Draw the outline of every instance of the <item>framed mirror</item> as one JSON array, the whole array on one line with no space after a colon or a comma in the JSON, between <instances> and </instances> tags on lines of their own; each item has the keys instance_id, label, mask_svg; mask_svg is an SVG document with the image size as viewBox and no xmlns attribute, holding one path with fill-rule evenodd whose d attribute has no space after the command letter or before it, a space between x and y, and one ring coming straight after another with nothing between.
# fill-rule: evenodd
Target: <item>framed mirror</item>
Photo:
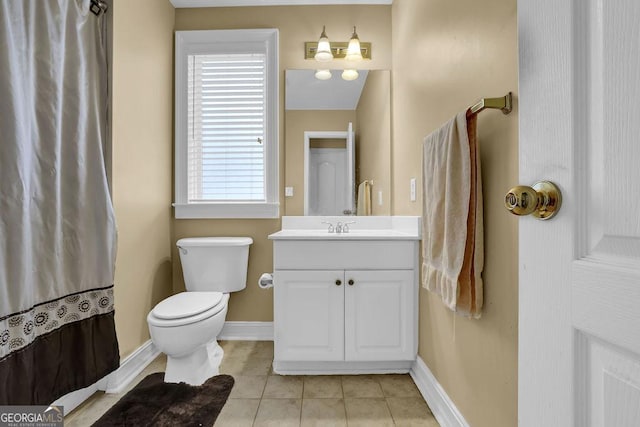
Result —
<instances>
[{"instance_id":1,"label":"framed mirror","mask_svg":"<svg viewBox=\"0 0 640 427\"><path fill-rule=\"evenodd\" d=\"M315 78L316 70L286 70L285 82L285 215L390 215L390 122L391 118L390 95L390 72L386 70L358 70L358 78L348 81L341 78L342 70L330 70L332 77L326 81Z\"/></svg>"}]
</instances>

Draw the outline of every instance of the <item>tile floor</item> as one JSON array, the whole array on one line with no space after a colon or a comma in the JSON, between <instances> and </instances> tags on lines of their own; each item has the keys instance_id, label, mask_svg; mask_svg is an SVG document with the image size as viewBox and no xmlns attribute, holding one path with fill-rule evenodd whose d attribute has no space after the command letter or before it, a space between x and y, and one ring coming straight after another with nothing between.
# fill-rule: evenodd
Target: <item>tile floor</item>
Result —
<instances>
[{"instance_id":1,"label":"tile floor","mask_svg":"<svg viewBox=\"0 0 640 427\"><path fill-rule=\"evenodd\" d=\"M354 427L403 426L417 426L440 427L409 375L309 376L280 376L273 373L271 367L273 356L273 343L264 341L221 341L225 353L220 372L232 375L236 381L228 400L215 423L215 427L272 426L282 427L293 426L317 426L321 427L344 426ZM99 392L65 418L65 427L88 427L146 375L153 372L163 371L166 363L165 356L160 356L142 372L122 394L112 395Z\"/></svg>"}]
</instances>

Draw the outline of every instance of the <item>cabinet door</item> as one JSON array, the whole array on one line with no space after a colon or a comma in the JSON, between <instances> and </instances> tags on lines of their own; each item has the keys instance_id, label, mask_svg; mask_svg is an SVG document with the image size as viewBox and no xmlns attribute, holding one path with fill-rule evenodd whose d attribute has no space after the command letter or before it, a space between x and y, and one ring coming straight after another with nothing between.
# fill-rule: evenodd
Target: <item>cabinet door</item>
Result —
<instances>
[{"instance_id":1,"label":"cabinet door","mask_svg":"<svg viewBox=\"0 0 640 427\"><path fill-rule=\"evenodd\" d=\"M417 349L416 325L417 289L413 270L345 271L345 359L363 361L392 360L414 360Z\"/></svg>"},{"instance_id":2,"label":"cabinet door","mask_svg":"<svg viewBox=\"0 0 640 427\"><path fill-rule=\"evenodd\" d=\"M343 270L333 271L302 271L276 270L274 277L274 313L275 359L293 361L325 361L344 360L344 274Z\"/></svg>"}]
</instances>

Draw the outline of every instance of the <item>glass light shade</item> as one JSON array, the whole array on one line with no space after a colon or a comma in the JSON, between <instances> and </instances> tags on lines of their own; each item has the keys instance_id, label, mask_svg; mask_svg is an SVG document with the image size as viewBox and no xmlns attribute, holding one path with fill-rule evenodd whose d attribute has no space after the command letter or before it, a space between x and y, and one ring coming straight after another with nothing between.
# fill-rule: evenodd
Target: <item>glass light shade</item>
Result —
<instances>
[{"instance_id":1,"label":"glass light shade","mask_svg":"<svg viewBox=\"0 0 640 427\"><path fill-rule=\"evenodd\" d=\"M325 32L325 28L323 25L323 30L319 39L317 48L316 53L314 57L317 61L321 62L325 62L333 60L333 55L331 51L329 40Z\"/></svg>"},{"instance_id":2,"label":"glass light shade","mask_svg":"<svg viewBox=\"0 0 640 427\"><path fill-rule=\"evenodd\" d=\"M357 79L359 74L358 74L357 70L353 69L345 69L341 75L342 79L349 81L351 81Z\"/></svg>"},{"instance_id":3,"label":"glass light shade","mask_svg":"<svg viewBox=\"0 0 640 427\"><path fill-rule=\"evenodd\" d=\"M315 74L315 78L321 80L327 80L331 78L332 76L331 71L328 69L318 69Z\"/></svg>"},{"instance_id":4,"label":"glass light shade","mask_svg":"<svg viewBox=\"0 0 640 427\"><path fill-rule=\"evenodd\" d=\"M344 60L351 61L359 61L363 59L360 46L360 42L356 32L356 28L354 26L354 30L348 46L346 55Z\"/></svg>"}]
</instances>

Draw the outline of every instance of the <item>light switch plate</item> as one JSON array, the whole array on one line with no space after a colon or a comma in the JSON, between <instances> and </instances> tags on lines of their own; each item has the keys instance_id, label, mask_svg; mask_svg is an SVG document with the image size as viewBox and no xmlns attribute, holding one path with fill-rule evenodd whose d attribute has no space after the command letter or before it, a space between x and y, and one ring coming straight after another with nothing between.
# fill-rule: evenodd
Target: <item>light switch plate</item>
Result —
<instances>
[{"instance_id":1,"label":"light switch plate","mask_svg":"<svg viewBox=\"0 0 640 427\"><path fill-rule=\"evenodd\" d=\"M412 201L416 201L416 180L415 178L411 178L410 183L410 200Z\"/></svg>"},{"instance_id":2,"label":"light switch plate","mask_svg":"<svg viewBox=\"0 0 640 427\"><path fill-rule=\"evenodd\" d=\"M294 193L294 187L285 187L285 197L293 197Z\"/></svg>"}]
</instances>

